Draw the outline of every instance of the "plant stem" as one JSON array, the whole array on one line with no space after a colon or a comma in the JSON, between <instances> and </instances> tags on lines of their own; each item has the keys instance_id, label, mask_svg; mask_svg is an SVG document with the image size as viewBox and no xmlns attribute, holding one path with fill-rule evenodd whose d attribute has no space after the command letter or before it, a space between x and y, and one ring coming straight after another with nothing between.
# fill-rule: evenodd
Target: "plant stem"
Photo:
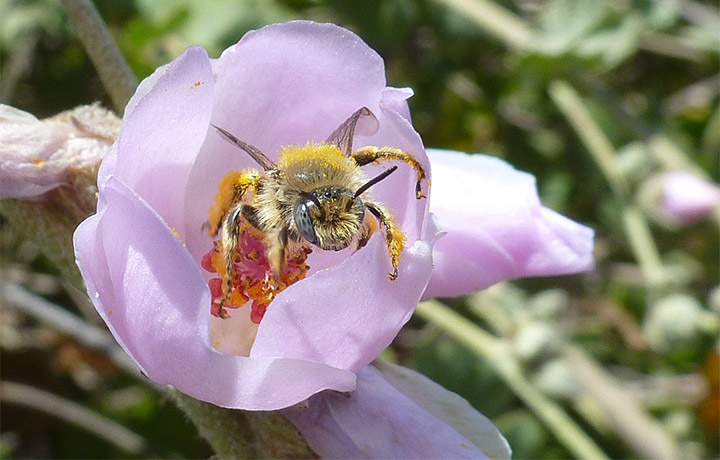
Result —
<instances>
[{"instance_id":1,"label":"plant stem","mask_svg":"<svg viewBox=\"0 0 720 460\"><path fill-rule=\"evenodd\" d=\"M126 104L134 93L138 83L137 79L124 58L103 20L91 0L61 0L81 41L94 65L104 86L112 99L116 112L122 115Z\"/></svg>"},{"instance_id":2,"label":"plant stem","mask_svg":"<svg viewBox=\"0 0 720 460\"><path fill-rule=\"evenodd\" d=\"M219 458L317 458L316 454L310 450L301 435L294 427L280 412L244 411L223 408L197 400L169 387L168 392L178 407L188 415L201 434L210 444Z\"/></svg>"},{"instance_id":3,"label":"plant stem","mask_svg":"<svg viewBox=\"0 0 720 460\"><path fill-rule=\"evenodd\" d=\"M254 412L226 409L193 399L166 385L163 389L189 417L220 458L269 458L273 457L290 458L311 458L315 455L308 447L300 434L280 412ZM157 389L162 389L141 375L138 368L118 345L109 333L84 321L62 308L14 284L0 281L0 294L15 308L72 337L81 343L106 355L122 370ZM108 436L114 436L111 441L125 447L128 452L135 452L140 448L128 435L114 434L107 430ZM51 395L37 402L42 406L30 405L41 410L53 413L71 402L52 403ZM93 415L81 416L81 426L87 427ZM11 396L2 395L4 400ZM26 391L21 395L31 394Z\"/></svg>"},{"instance_id":4,"label":"plant stem","mask_svg":"<svg viewBox=\"0 0 720 460\"><path fill-rule=\"evenodd\" d=\"M637 260L649 289L652 291L662 288L666 281L666 278L659 252L654 241L647 221L640 210L635 205L626 205L622 207L622 219L629 242Z\"/></svg>"},{"instance_id":5,"label":"plant stem","mask_svg":"<svg viewBox=\"0 0 720 460\"><path fill-rule=\"evenodd\" d=\"M649 224L643 214L632 204L629 187L621 171L615 150L612 144L592 118L589 111L583 103L579 95L566 81L555 81L550 84L549 92L551 97L575 130L608 182L616 197L620 208L625 232L628 237L633 252L652 294L666 282L664 270L662 266L660 255L651 233Z\"/></svg>"},{"instance_id":6,"label":"plant stem","mask_svg":"<svg viewBox=\"0 0 720 460\"><path fill-rule=\"evenodd\" d=\"M513 390L550 428L560 442L579 458L590 460L608 460L607 456L577 425L562 408L543 395L523 376L521 368L504 342L494 337L458 314L436 301L427 301L420 304L416 310L418 315L439 328L488 362Z\"/></svg>"},{"instance_id":7,"label":"plant stem","mask_svg":"<svg viewBox=\"0 0 720 460\"><path fill-rule=\"evenodd\" d=\"M18 233L41 249L43 254L58 268L63 277L80 290L85 291L84 283L75 262L72 239L73 233L82 219L70 212L66 207L58 206L54 200L41 201L35 202L10 199L0 200L0 215L6 218L11 227ZM53 197L57 196L55 190L50 192Z\"/></svg>"},{"instance_id":8,"label":"plant stem","mask_svg":"<svg viewBox=\"0 0 720 460\"><path fill-rule=\"evenodd\" d=\"M616 160L616 153L612 144L594 121L589 111L585 106L577 92L566 81L555 81L550 84L549 91L550 95L573 127L608 181L614 193L621 199L627 199L629 192L629 187Z\"/></svg>"},{"instance_id":9,"label":"plant stem","mask_svg":"<svg viewBox=\"0 0 720 460\"><path fill-rule=\"evenodd\" d=\"M145 382L149 382L141 374L138 368L108 332L83 320L59 306L15 284L0 280L0 292L6 301L20 311L69 336L81 343L108 356L117 366L129 374L138 378Z\"/></svg>"},{"instance_id":10,"label":"plant stem","mask_svg":"<svg viewBox=\"0 0 720 460\"><path fill-rule=\"evenodd\" d=\"M596 363L575 347L564 347L563 354L565 361L569 363L582 387L587 392L595 399L611 421L615 431L639 454L644 458L651 459L675 459L682 458L682 454L676 443L655 420L651 418L627 392L622 389Z\"/></svg>"},{"instance_id":11,"label":"plant stem","mask_svg":"<svg viewBox=\"0 0 720 460\"><path fill-rule=\"evenodd\" d=\"M140 436L115 422L74 402L67 400L48 392L23 384L6 381L1 381L0 386L0 399L5 403L9 403L31 408L45 413L81 427L93 433L127 452L137 455L141 454L146 448L145 440Z\"/></svg>"},{"instance_id":12,"label":"plant stem","mask_svg":"<svg viewBox=\"0 0 720 460\"><path fill-rule=\"evenodd\" d=\"M519 17L495 3L485 0L435 0L439 3L454 10L476 24L481 28L502 41L509 46L521 50L528 49L532 43L532 31L529 25Z\"/></svg>"}]
</instances>

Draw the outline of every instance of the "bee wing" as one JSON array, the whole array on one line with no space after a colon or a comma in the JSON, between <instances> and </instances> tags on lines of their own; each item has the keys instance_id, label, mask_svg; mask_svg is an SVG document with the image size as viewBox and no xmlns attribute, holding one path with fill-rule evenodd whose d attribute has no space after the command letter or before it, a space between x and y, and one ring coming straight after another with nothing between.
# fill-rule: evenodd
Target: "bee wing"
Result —
<instances>
[{"instance_id":1,"label":"bee wing","mask_svg":"<svg viewBox=\"0 0 720 460\"><path fill-rule=\"evenodd\" d=\"M276 164L273 162L258 149L255 147L242 141L227 131L213 124L211 124L225 140L238 147L247 153L262 167L264 171L272 170L277 168Z\"/></svg>"},{"instance_id":2,"label":"bee wing","mask_svg":"<svg viewBox=\"0 0 720 460\"><path fill-rule=\"evenodd\" d=\"M379 127L379 122L373 113L366 107L362 107L354 113L333 132L324 143L337 145L346 156L350 156L352 152L352 146L356 128L360 127L362 134L374 134Z\"/></svg>"}]
</instances>

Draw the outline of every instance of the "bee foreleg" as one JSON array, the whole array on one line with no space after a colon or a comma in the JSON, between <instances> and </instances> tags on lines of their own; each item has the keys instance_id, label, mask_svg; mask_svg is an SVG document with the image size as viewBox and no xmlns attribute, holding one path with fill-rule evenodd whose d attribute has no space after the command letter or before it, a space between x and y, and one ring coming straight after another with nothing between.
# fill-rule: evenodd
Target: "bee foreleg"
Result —
<instances>
[{"instance_id":1,"label":"bee foreleg","mask_svg":"<svg viewBox=\"0 0 720 460\"><path fill-rule=\"evenodd\" d=\"M413 155L397 148L387 147L366 146L357 150L352 153L352 157L358 166L363 166L376 161L391 160L401 161L408 164L413 167L417 175L416 190L416 199L427 197L427 195L422 192L421 181L427 177L423 167Z\"/></svg>"},{"instance_id":2,"label":"bee foreleg","mask_svg":"<svg viewBox=\"0 0 720 460\"><path fill-rule=\"evenodd\" d=\"M243 170L241 171L232 171L225 176L221 181L218 187L218 191L209 212L209 219L207 223L208 230L211 237L216 237L224 221L228 214L246 195L249 191L256 195L264 177L259 172L252 170Z\"/></svg>"},{"instance_id":3,"label":"bee foreleg","mask_svg":"<svg viewBox=\"0 0 720 460\"><path fill-rule=\"evenodd\" d=\"M368 242L377 229L377 225L374 219L367 214L366 213L364 221L357 239L356 250L363 248Z\"/></svg>"},{"instance_id":4,"label":"bee foreleg","mask_svg":"<svg viewBox=\"0 0 720 460\"><path fill-rule=\"evenodd\" d=\"M405 235L396 224L393 217L382 205L369 202L364 202L367 208L385 228L386 240L391 261L394 271L389 273L389 279L393 281L397 279L399 262L402 250L404 249Z\"/></svg>"}]
</instances>

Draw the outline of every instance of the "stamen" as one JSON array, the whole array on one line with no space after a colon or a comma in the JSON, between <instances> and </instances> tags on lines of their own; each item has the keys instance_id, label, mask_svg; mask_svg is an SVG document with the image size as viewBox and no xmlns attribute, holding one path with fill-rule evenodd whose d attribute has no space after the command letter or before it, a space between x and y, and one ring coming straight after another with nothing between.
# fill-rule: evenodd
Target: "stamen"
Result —
<instances>
[{"instance_id":1,"label":"stamen","mask_svg":"<svg viewBox=\"0 0 720 460\"><path fill-rule=\"evenodd\" d=\"M306 262L307 256L313 251L309 248L302 247L293 251L287 250L286 263L278 281L272 275L264 240L264 234L241 218L238 243L232 254L234 266L234 275L231 283L229 283L224 258L220 252L221 245L219 240L214 241L213 248L203 256L201 263L203 269L218 276L209 280L208 284L211 292L211 315L221 318L229 317L228 309L243 308L249 301L251 310L250 317L252 322L259 324L272 301L277 295L289 286L305 277L309 268Z\"/></svg>"}]
</instances>

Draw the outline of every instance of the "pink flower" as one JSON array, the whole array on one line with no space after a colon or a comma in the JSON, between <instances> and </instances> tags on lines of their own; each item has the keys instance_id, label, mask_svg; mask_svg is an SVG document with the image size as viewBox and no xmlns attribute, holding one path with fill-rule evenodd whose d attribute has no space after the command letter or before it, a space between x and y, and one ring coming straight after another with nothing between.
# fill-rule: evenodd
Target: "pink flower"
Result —
<instances>
[{"instance_id":1,"label":"pink flower","mask_svg":"<svg viewBox=\"0 0 720 460\"><path fill-rule=\"evenodd\" d=\"M658 210L662 217L676 225L689 224L703 219L720 206L720 187L687 171L671 171L660 176L661 191L658 203Z\"/></svg>"},{"instance_id":2,"label":"pink flower","mask_svg":"<svg viewBox=\"0 0 720 460\"><path fill-rule=\"evenodd\" d=\"M430 209L437 217L441 230L447 232L435 245L433 253L434 267L424 298L460 296L483 289L499 281L523 277L562 275L593 269L593 231L543 206L538 199L534 176L517 170L499 159L478 154L472 155L448 151L428 150L433 172L433 192Z\"/></svg>"},{"instance_id":3,"label":"pink flower","mask_svg":"<svg viewBox=\"0 0 720 460\"><path fill-rule=\"evenodd\" d=\"M428 160L419 137L407 119L406 91L385 87L383 60L352 33L333 25L298 21L267 27L249 34L214 61L201 48L192 48L142 82L126 110L122 132L105 157L98 175L99 200L97 213L81 224L75 235L76 256L91 298L117 340L149 378L161 384L169 383L188 395L226 407L266 410L287 407L325 389L353 391L356 373L373 360L391 341L411 315L430 277L434 227L427 218L428 199L415 199L415 172L402 163L394 174L371 188L374 197L391 209L407 240L396 281L389 281L390 261L381 229L360 252L351 248L335 253L316 249L306 258L309 269L304 278L275 296L269 306L261 302L217 312L211 317L212 298L219 288L203 259L214 243L202 228L222 178L230 171L259 167L249 155L226 142L210 124L222 127L275 160L282 146L324 141L354 111L367 106L380 123L375 133L358 128L354 148L370 145L398 147L413 154L429 172ZM362 168L370 178L384 169L370 164ZM242 265L251 278L260 261Z\"/></svg>"},{"instance_id":4,"label":"pink flower","mask_svg":"<svg viewBox=\"0 0 720 460\"><path fill-rule=\"evenodd\" d=\"M4 105L0 104L0 198L35 198L59 186L73 182L78 182L78 175L93 177L99 163L118 132L120 127L119 120L108 111L97 106L83 106L44 120L39 120L29 113Z\"/></svg>"},{"instance_id":5,"label":"pink flower","mask_svg":"<svg viewBox=\"0 0 720 460\"><path fill-rule=\"evenodd\" d=\"M303 434L309 446L322 458L463 458L504 460L511 458L510 446L490 420L473 409L468 402L414 371L388 363L376 362L360 371L356 390L350 394L324 392L310 398L305 405L288 408L283 412Z\"/></svg>"},{"instance_id":6,"label":"pink flower","mask_svg":"<svg viewBox=\"0 0 720 460\"><path fill-rule=\"evenodd\" d=\"M386 87L382 59L351 32L333 25L296 21L251 32L217 59L209 59L203 48L193 48L143 81L126 109L122 132L109 151L98 173L98 213L81 224L74 236L77 259L91 299L120 344L150 379L219 406L256 410L273 410L290 406L326 389L354 393L345 405L337 394L326 392L310 400L310 411L293 420L318 451L345 455L353 450L326 450L323 436L307 431L304 417L322 418L322 426L385 418L390 429L399 430L408 416L423 428L447 434L425 439L433 443L444 439L473 458L488 449L469 432L450 423L446 412L412 393L417 386L429 391L430 384L418 377L406 377L413 385L366 367L391 341L411 315L431 279L433 246L438 231L428 212L428 199L415 199L415 171L402 163L394 174L371 188L374 197L389 208L407 238L396 281L388 281L390 262L382 228L360 251L327 252L316 249L288 264L287 269L303 278L268 298L259 277L268 271L267 255L250 232L241 235L234 284L243 288L231 304L217 304L223 288L212 239L202 230L222 178L230 171L258 167L249 155L228 144L210 124L224 128L276 161L282 146L321 142L358 108L368 107L378 120L377 130L357 128L355 148L370 145L399 147L415 156L429 174L431 168L420 138L411 126L406 101L412 91ZM592 232L540 206L530 175L519 173L498 160L455 153L433 153L433 165L440 173L433 181L431 204L448 233L438 244L436 267L427 295L459 295L511 277L556 274L588 269L591 265ZM384 168L370 164L362 169L372 178ZM420 438L404 433L403 450ZM455 397L434 387L434 392L456 404Z\"/></svg>"}]
</instances>

